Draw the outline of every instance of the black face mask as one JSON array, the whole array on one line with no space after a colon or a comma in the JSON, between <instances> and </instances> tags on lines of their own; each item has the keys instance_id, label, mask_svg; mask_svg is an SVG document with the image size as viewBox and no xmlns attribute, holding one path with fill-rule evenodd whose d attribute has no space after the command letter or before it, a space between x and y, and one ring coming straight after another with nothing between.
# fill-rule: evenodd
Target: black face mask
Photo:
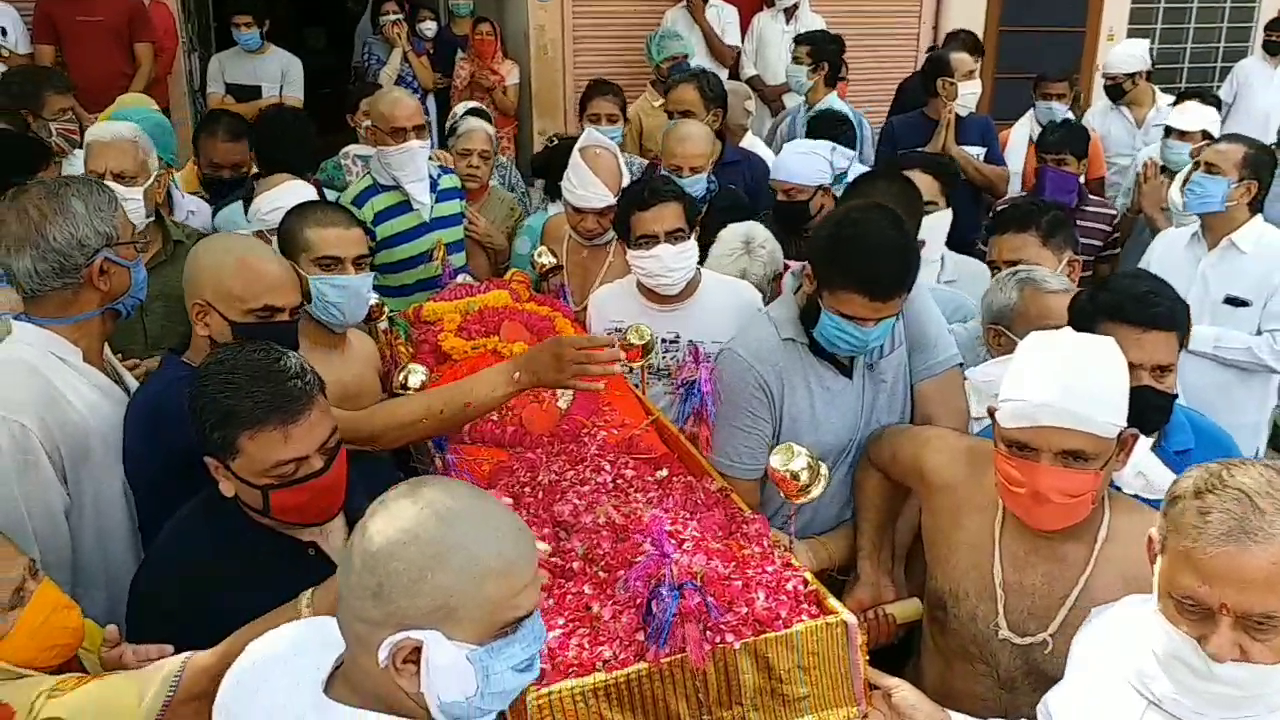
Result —
<instances>
[{"instance_id":1,"label":"black face mask","mask_svg":"<svg viewBox=\"0 0 1280 720\"><path fill-rule=\"evenodd\" d=\"M1103 88L1105 94L1109 101L1115 104L1120 102L1132 92L1133 87L1128 86L1129 79L1126 79L1119 83L1105 84Z\"/></svg>"},{"instance_id":2,"label":"black face mask","mask_svg":"<svg viewBox=\"0 0 1280 720\"><path fill-rule=\"evenodd\" d=\"M300 318L276 321L254 322L242 322L229 319L218 309L209 305L229 326L232 337L234 342L255 341L269 342L298 353L300 347L299 330ZM215 348L226 344L212 341Z\"/></svg>"},{"instance_id":3,"label":"black face mask","mask_svg":"<svg viewBox=\"0 0 1280 720\"><path fill-rule=\"evenodd\" d=\"M1132 386L1130 392L1128 419L1128 425L1148 437L1153 436L1167 425L1172 414L1177 395L1149 385Z\"/></svg>"},{"instance_id":4,"label":"black face mask","mask_svg":"<svg viewBox=\"0 0 1280 720\"><path fill-rule=\"evenodd\" d=\"M249 182L249 175L245 174L228 177L201 175L201 187L215 212L241 196Z\"/></svg>"},{"instance_id":5,"label":"black face mask","mask_svg":"<svg viewBox=\"0 0 1280 720\"><path fill-rule=\"evenodd\" d=\"M1270 57L1275 57L1280 56L1280 40L1272 40L1268 39L1261 42L1261 47L1264 53Z\"/></svg>"}]
</instances>

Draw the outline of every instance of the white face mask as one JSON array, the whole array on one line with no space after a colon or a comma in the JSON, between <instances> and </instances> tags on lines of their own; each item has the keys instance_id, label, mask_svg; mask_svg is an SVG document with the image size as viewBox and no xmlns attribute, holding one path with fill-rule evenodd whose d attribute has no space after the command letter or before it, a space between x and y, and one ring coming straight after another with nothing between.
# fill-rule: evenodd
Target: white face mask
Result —
<instances>
[{"instance_id":1,"label":"white face mask","mask_svg":"<svg viewBox=\"0 0 1280 720\"><path fill-rule=\"evenodd\" d=\"M437 21L433 20L426 20L419 22L416 26L417 32L422 39L427 40L433 40L437 33L439 26Z\"/></svg>"},{"instance_id":2,"label":"white face mask","mask_svg":"<svg viewBox=\"0 0 1280 720\"><path fill-rule=\"evenodd\" d=\"M428 167L430 160L431 146L429 141L416 139L392 146L381 146L376 148L375 155L395 181L401 186L428 178L429 172Z\"/></svg>"},{"instance_id":3,"label":"white face mask","mask_svg":"<svg viewBox=\"0 0 1280 720\"><path fill-rule=\"evenodd\" d=\"M774 9L785 10L795 6L799 3L799 0L775 0Z\"/></svg>"},{"instance_id":4,"label":"white face mask","mask_svg":"<svg viewBox=\"0 0 1280 720\"><path fill-rule=\"evenodd\" d=\"M698 269L699 249L696 237L677 244L662 243L648 249L640 250L627 249L626 257L632 273L640 284L660 295L671 296L679 294L694 277Z\"/></svg>"},{"instance_id":5,"label":"white face mask","mask_svg":"<svg viewBox=\"0 0 1280 720\"><path fill-rule=\"evenodd\" d=\"M155 216L155 207L147 208L146 195L159 173L153 173L141 186L133 187L125 186L110 180L103 181L107 186L115 192L128 218L133 224L135 231L140 231L153 221Z\"/></svg>"},{"instance_id":6,"label":"white face mask","mask_svg":"<svg viewBox=\"0 0 1280 720\"><path fill-rule=\"evenodd\" d=\"M953 220L953 210L949 208L930 213L923 218L917 238L924 243L921 252L922 259L927 261L936 260L942 256Z\"/></svg>"},{"instance_id":7,"label":"white face mask","mask_svg":"<svg viewBox=\"0 0 1280 720\"><path fill-rule=\"evenodd\" d=\"M958 83L957 92L957 97L953 104L957 115L961 117L968 116L976 110L983 92L982 79L976 78Z\"/></svg>"}]
</instances>

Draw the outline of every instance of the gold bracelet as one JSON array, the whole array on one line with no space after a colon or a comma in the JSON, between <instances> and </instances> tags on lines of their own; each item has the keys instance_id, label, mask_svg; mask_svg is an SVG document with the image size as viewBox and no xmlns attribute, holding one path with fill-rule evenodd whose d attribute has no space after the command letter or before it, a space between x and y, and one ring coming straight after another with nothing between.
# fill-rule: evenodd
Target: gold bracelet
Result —
<instances>
[{"instance_id":1,"label":"gold bracelet","mask_svg":"<svg viewBox=\"0 0 1280 720\"><path fill-rule=\"evenodd\" d=\"M820 536L814 536L812 539L818 542L827 554L830 561L830 565L829 570L833 571L838 570L837 563L838 557L830 543Z\"/></svg>"},{"instance_id":2,"label":"gold bracelet","mask_svg":"<svg viewBox=\"0 0 1280 720\"><path fill-rule=\"evenodd\" d=\"M306 619L313 616L314 606L314 598L315 588L313 587L306 590L298 596L297 602L299 614L299 619Z\"/></svg>"}]
</instances>

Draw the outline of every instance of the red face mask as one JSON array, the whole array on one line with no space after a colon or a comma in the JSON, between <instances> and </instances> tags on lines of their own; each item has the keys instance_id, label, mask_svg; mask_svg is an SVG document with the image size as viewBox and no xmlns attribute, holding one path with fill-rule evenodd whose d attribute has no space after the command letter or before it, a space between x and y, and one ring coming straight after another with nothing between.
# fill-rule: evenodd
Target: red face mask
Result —
<instances>
[{"instance_id":1,"label":"red face mask","mask_svg":"<svg viewBox=\"0 0 1280 720\"><path fill-rule=\"evenodd\" d=\"M487 61L491 60L496 55L497 49L497 40L493 38L476 38L472 40L472 46L476 55L481 59Z\"/></svg>"},{"instance_id":2,"label":"red face mask","mask_svg":"<svg viewBox=\"0 0 1280 720\"><path fill-rule=\"evenodd\" d=\"M247 480L227 468L236 479L247 486L259 492L262 501L260 510L240 502L250 512L278 522L297 527L316 527L324 525L338 516L344 508L348 479L347 449L343 446L323 467L312 473L281 483L260 485Z\"/></svg>"},{"instance_id":3,"label":"red face mask","mask_svg":"<svg viewBox=\"0 0 1280 720\"><path fill-rule=\"evenodd\" d=\"M995 451L994 465L998 495L1005 506L1023 523L1034 530L1049 533L1061 531L1083 522L1098 503L1102 490L1103 470L1083 470L1051 466L1015 457L998 447Z\"/></svg>"}]
</instances>

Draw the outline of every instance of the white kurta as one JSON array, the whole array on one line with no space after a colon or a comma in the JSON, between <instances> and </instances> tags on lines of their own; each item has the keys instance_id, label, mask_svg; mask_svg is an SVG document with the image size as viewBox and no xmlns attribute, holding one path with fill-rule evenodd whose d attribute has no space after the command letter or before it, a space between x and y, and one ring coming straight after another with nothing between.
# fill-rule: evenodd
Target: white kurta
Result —
<instances>
[{"instance_id":1,"label":"white kurta","mask_svg":"<svg viewBox=\"0 0 1280 720\"><path fill-rule=\"evenodd\" d=\"M1219 92L1224 105L1222 133L1241 133L1269 145L1277 142L1277 132L1280 127L1280 65L1278 61L1259 54L1242 59L1233 68Z\"/></svg>"},{"instance_id":2,"label":"white kurta","mask_svg":"<svg viewBox=\"0 0 1280 720\"><path fill-rule=\"evenodd\" d=\"M689 58L690 64L696 67L702 67L716 72L723 80L728 78L729 70L712 56L704 36L687 8L686 3L682 0L664 13L661 26L676 29L689 41L693 49L693 53ZM739 12L736 8L724 0L707 0L705 10L707 20L714 32L730 48L741 48L743 43Z\"/></svg>"},{"instance_id":3,"label":"white kurta","mask_svg":"<svg viewBox=\"0 0 1280 720\"><path fill-rule=\"evenodd\" d=\"M1137 125L1131 112L1126 106L1115 104L1104 98L1093 105L1082 118L1082 122L1099 136L1103 146L1106 160L1107 170L1105 185L1107 199L1114 203L1124 182L1128 170L1137 154L1144 148L1161 140L1165 126L1174 98L1156 89L1156 105L1148 114L1141 127Z\"/></svg>"},{"instance_id":4,"label":"white kurta","mask_svg":"<svg viewBox=\"0 0 1280 720\"><path fill-rule=\"evenodd\" d=\"M106 375L84 362L81 352L64 338L42 327L14 320L11 334L0 343L0 375L6 379L0 390L0 530L40 564L44 571L81 605L87 616L101 624L115 623L123 626L130 580L140 561L141 549L132 496L122 467L123 419L130 395ZM105 347L105 357L131 393L138 385Z\"/></svg>"},{"instance_id":5,"label":"white kurta","mask_svg":"<svg viewBox=\"0 0 1280 720\"><path fill-rule=\"evenodd\" d=\"M740 76L744 82L753 77L759 76L766 85L778 85L786 82L786 69L791 60L794 39L797 34L813 30L827 29L826 21L819 15L810 10L808 0L801 0L797 10L789 23L783 10L766 8L753 17L744 38L739 63ZM763 102L757 101L751 129L759 138L766 135L774 117ZM801 96L788 91L783 97L785 107L791 107L801 102Z\"/></svg>"}]
</instances>

